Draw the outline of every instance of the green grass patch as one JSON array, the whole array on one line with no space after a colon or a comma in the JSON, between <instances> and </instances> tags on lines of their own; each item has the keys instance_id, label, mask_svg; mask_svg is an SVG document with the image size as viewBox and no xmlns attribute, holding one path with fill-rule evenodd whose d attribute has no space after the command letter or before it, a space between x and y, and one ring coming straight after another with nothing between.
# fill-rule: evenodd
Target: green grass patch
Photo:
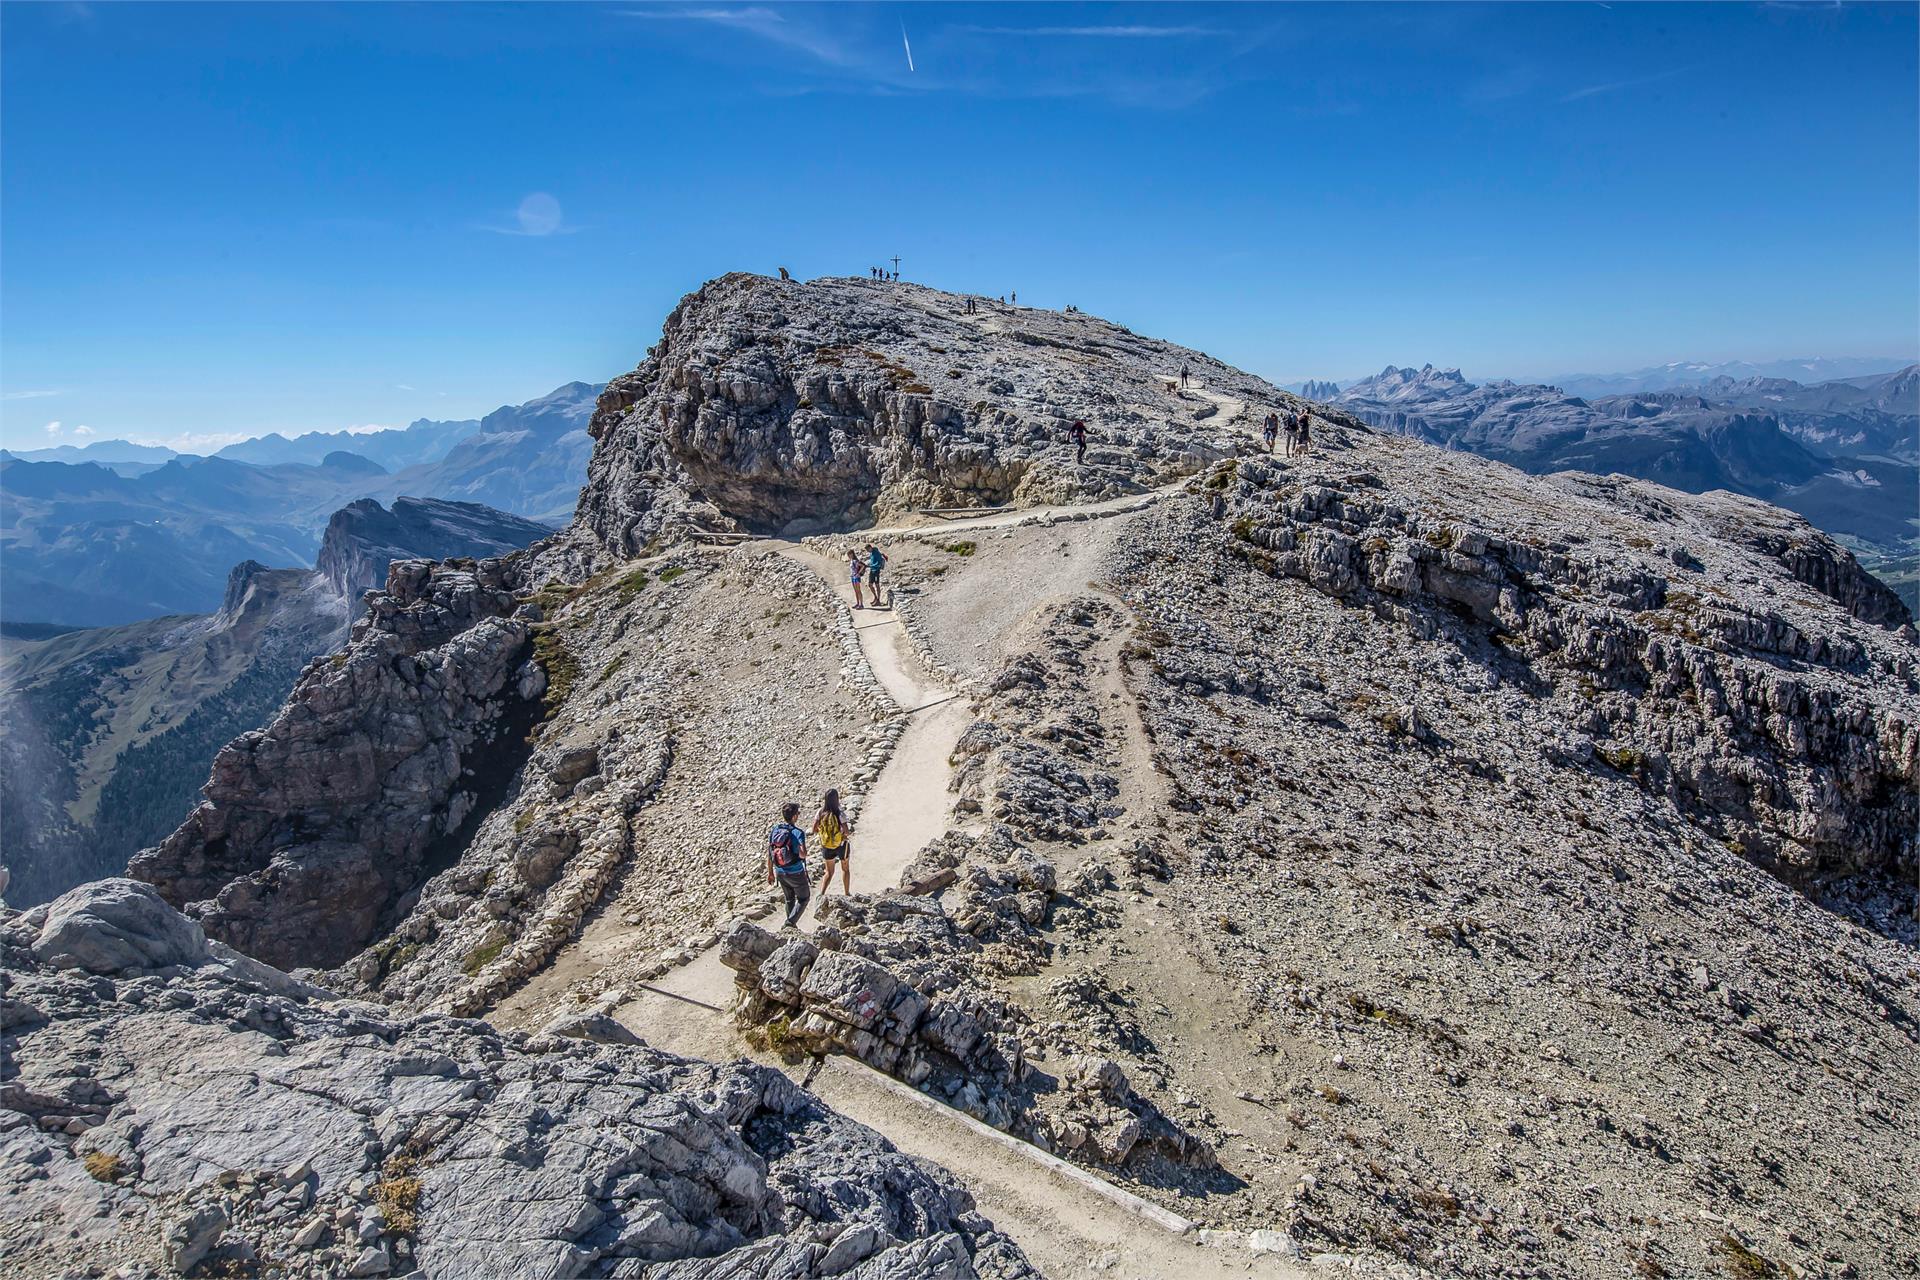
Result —
<instances>
[{"instance_id":1,"label":"green grass patch","mask_svg":"<svg viewBox=\"0 0 1920 1280\"><path fill-rule=\"evenodd\" d=\"M551 582L543 586L530 597L530 602L536 605L544 615L551 615L574 598L582 588L556 582Z\"/></svg>"},{"instance_id":2,"label":"green grass patch","mask_svg":"<svg viewBox=\"0 0 1920 1280\"><path fill-rule=\"evenodd\" d=\"M473 976L499 956L505 947L505 940L500 940L480 945L466 955L462 961L463 972L469 976Z\"/></svg>"},{"instance_id":3,"label":"green grass patch","mask_svg":"<svg viewBox=\"0 0 1920 1280\"><path fill-rule=\"evenodd\" d=\"M974 555L977 549L977 544L970 540L963 540L952 543L942 545L940 549L957 556L968 557Z\"/></svg>"},{"instance_id":4,"label":"green grass patch","mask_svg":"<svg viewBox=\"0 0 1920 1280\"><path fill-rule=\"evenodd\" d=\"M660 571L659 580L662 584L670 583L687 573L687 568L680 566L671 566Z\"/></svg>"},{"instance_id":5,"label":"green grass patch","mask_svg":"<svg viewBox=\"0 0 1920 1280\"><path fill-rule=\"evenodd\" d=\"M649 582L649 572L644 568L639 568L628 573L618 580L617 587L619 603L626 604L642 592Z\"/></svg>"},{"instance_id":6,"label":"green grass patch","mask_svg":"<svg viewBox=\"0 0 1920 1280\"><path fill-rule=\"evenodd\" d=\"M1737 1280L1763 1280L1787 1274L1779 1265L1750 1248L1730 1233L1723 1233L1714 1245L1714 1251L1719 1254L1723 1269Z\"/></svg>"},{"instance_id":7,"label":"green grass patch","mask_svg":"<svg viewBox=\"0 0 1920 1280\"><path fill-rule=\"evenodd\" d=\"M1631 774L1639 772L1646 762L1644 753L1631 747L1621 746L1596 747L1596 753L1613 769L1624 774Z\"/></svg>"},{"instance_id":8,"label":"green grass patch","mask_svg":"<svg viewBox=\"0 0 1920 1280\"><path fill-rule=\"evenodd\" d=\"M579 677L580 671L578 662L569 651L557 630L544 626L536 629L533 641L534 659L546 674L548 682L543 704L546 716L551 717L567 699Z\"/></svg>"}]
</instances>

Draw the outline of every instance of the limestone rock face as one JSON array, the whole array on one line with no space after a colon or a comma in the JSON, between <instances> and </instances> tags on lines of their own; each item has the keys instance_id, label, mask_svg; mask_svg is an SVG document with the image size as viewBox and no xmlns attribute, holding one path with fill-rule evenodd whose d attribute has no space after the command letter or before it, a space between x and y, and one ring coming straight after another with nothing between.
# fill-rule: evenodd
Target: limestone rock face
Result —
<instances>
[{"instance_id":1,"label":"limestone rock face","mask_svg":"<svg viewBox=\"0 0 1920 1280\"><path fill-rule=\"evenodd\" d=\"M379 1274L718 1277L760 1273L778 1257L783 1275L1032 1277L1023 1257L978 1214L960 1184L825 1108L772 1069L695 1063L579 1027L531 1038L445 1017L402 1018L321 992L291 997L191 953L200 932L144 886L112 880L81 886L52 907L0 915L0 955L8 978L4 1049L10 1072L0 1088L0 1191L9 1207L9 1274L92 1274L123 1263L240 1273L269 1255L293 1277ZM99 958L93 974L69 965L78 956ZM162 960L188 967L143 973Z\"/></svg>"},{"instance_id":2,"label":"limestone rock face","mask_svg":"<svg viewBox=\"0 0 1920 1280\"><path fill-rule=\"evenodd\" d=\"M427 561L396 562L386 592L370 594L368 610L344 653L308 664L285 707L265 728L242 735L217 755L203 804L167 840L135 857L129 870L202 923L212 935L272 964L334 964L368 944L397 900L416 887L422 860L434 841L459 828L473 801L471 773L496 758L525 750L508 732L523 704L514 685L527 648L528 625L506 616L514 605L498 562L482 562L473 570L438 569Z\"/></svg>"}]
</instances>

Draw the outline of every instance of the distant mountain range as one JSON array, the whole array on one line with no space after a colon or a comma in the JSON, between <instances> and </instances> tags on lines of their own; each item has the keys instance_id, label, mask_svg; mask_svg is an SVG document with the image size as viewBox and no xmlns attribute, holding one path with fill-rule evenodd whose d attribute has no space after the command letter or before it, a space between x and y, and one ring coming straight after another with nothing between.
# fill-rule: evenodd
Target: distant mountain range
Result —
<instances>
[{"instance_id":1,"label":"distant mountain range","mask_svg":"<svg viewBox=\"0 0 1920 1280\"><path fill-rule=\"evenodd\" d=\"M1676 361L1623 373L1570 373L1549 378L1546 383L1583 397L1617 395L1703 385L1721 379L1738 382L1754 379L1782 379L1809 385L1883 374L1913 361L1885 357L1808 357L1757 362L1737 361L1715 363L1694 361Z\"/></svg>"},{"instance_id":2,"label":"distant mountain range","mask_svg":"<svg viewBox=\"0 0 1920 1280\"><path fill-rule=\"evenodd\" d=\"M329 514L360 497L390 502L405 495L475 502L555 525L570 516L592 446L584 431L600 386L575 381L524 405L504 407L479 420L416 423L401 431L261 437L205 458L117 440L0 455L0 622L91 626L114 625L167 614L211 612L223 598L228 567L243 560L281 566L313 564Z\"/></svg>"},{"instance_id":3,"label":"distant mountain range","mask_svg":"<svg viewBox=\"0 0 1920 1280\"><path fill-rule=\"evenodd\" d=\"M1323 398L1380 428L1495 458L1534 473L1568 470L1625 474L1693 492L1723 489L1773 502L1854 543L1871 566L1916 604L1916 556L1920 544L1920 365L1810 385L1777 376L1716 374L1706 382L1586 398L1555 386L1496 381L1476 385L1456 370L1430 366L1390 367Z\"/></svg>"},{"instance_id":4,"label":"distant mountain range","mask_svg":"<svg viewBox=\"0 0 1920 1280\"><path fill-rule=\"evenodd\" d=\"M13 877L9 901L42 901L87 878L118 873L132 853L172 829L193 806L218 748L267 719L308 661L343 645L363 592L382 583L393 558L504 555L549 533L546 525L473 504L402 497L388 511L372 500L355 501L330 519L314 569L270 569L252 559L231 567L217 612L168 616L29 639L10 627L0 660L0 845Z\"/></svg>"}]
</instances>

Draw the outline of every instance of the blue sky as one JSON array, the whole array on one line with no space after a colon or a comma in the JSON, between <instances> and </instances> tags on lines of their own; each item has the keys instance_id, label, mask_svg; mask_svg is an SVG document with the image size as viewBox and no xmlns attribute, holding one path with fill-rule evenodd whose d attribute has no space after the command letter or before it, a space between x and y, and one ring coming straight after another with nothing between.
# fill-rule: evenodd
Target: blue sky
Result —
<instances>
[{"instance_id":1,"label":"blue sky","mask_svg":"<svg viewBox=\"0 0 1920 1280\"><path fill-rule=\"evenodd\" d=\"M238 435L462 417L634 366L679 295L727 269L851 275L896 252L909 279L1051 306L1074 304L1279 379L1368 373L1386 362L1459 364L1474 378L1620 369L1680 358L1911 354L1920 346L1920 37L1914 5L791 6L695 0L669 5L5 5L0 14L0 443L19 448L124 436L208 448Z\"/></svg>"}]
</instances>

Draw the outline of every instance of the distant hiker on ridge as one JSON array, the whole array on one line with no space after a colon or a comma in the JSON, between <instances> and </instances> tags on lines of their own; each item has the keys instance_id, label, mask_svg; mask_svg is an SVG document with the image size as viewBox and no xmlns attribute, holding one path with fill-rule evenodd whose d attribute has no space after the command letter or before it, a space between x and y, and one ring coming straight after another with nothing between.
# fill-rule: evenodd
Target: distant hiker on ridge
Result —
<instances>
[{"instance_id":1,"label":"distant hiker on ridge","mask_svg":"<svg viewBox=\"0 0 1920 1280\"><path fill-rule=\"evenodd\" d=\"M1083 464L1085 455L1087 439L1087 429L1083 420L1075 420L1071 428L1071 434L1076 446L1076 464Z\"/></svg>"},{"instance_id":2,"label":"distant hiker on ridge","mask_svg":"<svg viewBox=\"0 0 1920 1280\"><path fill-rule=\"evenodd\" d=\"M805 860L805 835L793 824L801 809L797 803L787 802L782 807L782 818L769 829L767 837L767 876L769 884L779 883L785 903L785 928L796 928L810 898L809 880Z\"/></svg>"},{"instance_id":3,"label":"distant hiker on ridge","mask_svg":"<svg viewBox=\"0 0 1920 1280\"><path fill-rule=\"evenodd\" d=\"M851 584L855 600L854 609L863 609L862 585L864 576L864 566L858 553L850 549L848 553L848 566Z\"/></svg>"},{"instance_id":4,"label":"distant hiker on ridge","mask_svg":"<svg viewBox=\"0 0 1920 1280\"><path fill-rule=\"evenodd\" d=\"M1299 416L1298 421L1296 447L1299 454L1304 457L1310 450L1311 444L1310 428L1311 412L1303 410Z\"/></svg>"},{"instance_id":5,"label":"distant hiker on ridge","mask_svg":"<svg viewBox=\"0 0 1920 1280\"><path fill-rule=\"evenodd\" d=\"M1263 437L1266 449L1269 454L1274 452L1277 437L1279 430L1279 415L1271 410L1265 417L1263 429Z\"/></svg>"},{"instance_id":6,"label":"distant hiker on ridge","mask_svg":"<svg viewBox=\"0 0 1920 1280\"><path fill-rule=\"evenodd\" d=\"M850 894L850 830L842 811L838 789L828 789L824 795L812 829L819 840L824 866L821 888L823 899L829 893L836 862L842 872L843 895Z\"/></svg>"},{"instance_id":7,"label":"distant hiker on ridge","mask_svg":"<svg viewBox=\"0 0 1920 1280\"><path fill-rule=\"evenodd\" d=\"M1180 384L1183 388L1188 384L1189 376L1189 366L1183 362L1180 371Z\"/></svg>"}]
</instances>

